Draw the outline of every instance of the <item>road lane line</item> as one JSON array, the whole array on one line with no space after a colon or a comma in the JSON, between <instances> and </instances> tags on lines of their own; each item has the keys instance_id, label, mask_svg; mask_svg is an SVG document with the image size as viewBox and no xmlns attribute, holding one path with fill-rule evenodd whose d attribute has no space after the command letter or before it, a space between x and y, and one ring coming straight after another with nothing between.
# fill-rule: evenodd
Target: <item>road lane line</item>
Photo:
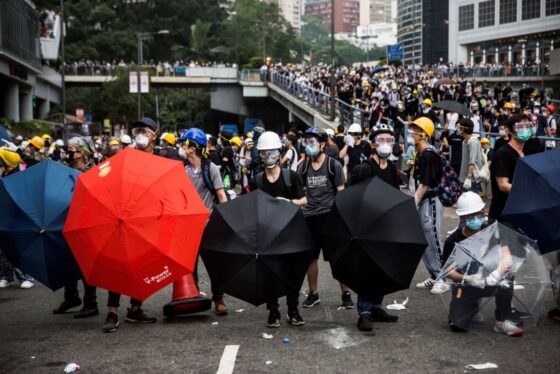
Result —
<instances>
[{"instance_id":1,"label":"road lane line","mask_svg":"<svg viewBox=\"0 0 560 374\"><path fill-rule=\"evenodd\" d=\"M226 345L223 354L221 358L217 374L229 374L233 373L233 371L239 347L239 345Z\"/></svg>"}]
</instances>

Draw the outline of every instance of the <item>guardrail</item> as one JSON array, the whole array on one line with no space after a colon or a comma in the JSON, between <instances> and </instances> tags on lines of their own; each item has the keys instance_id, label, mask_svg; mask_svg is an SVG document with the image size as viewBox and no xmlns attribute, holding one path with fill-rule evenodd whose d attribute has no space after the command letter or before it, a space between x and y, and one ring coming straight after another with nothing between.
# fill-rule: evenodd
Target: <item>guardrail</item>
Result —
<instances>
[{"instance_id":1,"label":"guardrail","mask_svg":"<svg viewBox=\"0 0 560 374\"><path fill-rule=\"evenodd\" d=\"M150 72L150 76L165 77L209 77L215 79L238 79L238 69L233 67L198 67L178 66L167 68L160 66L143 65L140 70ZM74 76L112 76L116 75L120 72L135 71L137 67L133 66L92 65L65 65L65 75Z\"/></svg>"},{"instance_id":2,"label":"guardrail","mask_svg":"<svg viewBox=\"0 0 560 374\"><path fill-rule=\"evenodd\" d=\"M511 77L533 77L550 76L550 68L547 66L539 66L519 67L506 67L494 68L468 67L448 69L439 69L437 70L440 75L448 78L456 75L459 78L488 78Z\"/></svg>"}]
</instances>

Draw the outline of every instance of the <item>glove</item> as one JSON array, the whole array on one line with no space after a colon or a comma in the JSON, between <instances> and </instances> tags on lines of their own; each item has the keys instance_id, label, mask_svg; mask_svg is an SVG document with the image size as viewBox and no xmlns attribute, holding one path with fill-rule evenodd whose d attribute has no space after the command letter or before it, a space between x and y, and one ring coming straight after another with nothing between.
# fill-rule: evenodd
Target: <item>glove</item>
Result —
<instances>
[{"instance_id":1,"label":"glove","mask_svg":"<svg viewBox=\"0 0 560 374\"><path fill-rule=\"evenodd\" d=\"M497 269L495 270L487 276L485 281L487 286L496 286L498 283L501 277L501 274L499 270Z\"/></svg>"},{"instance_id":2,"label":"glove","mask_svg":"<svg viewBox=\"0 0 560 374\"><path fill-rule=\"evenodd\" d=\"M281 200L285 201L290 202L292 201L288 199L283 197L278 196L278 197L275 198Z\"/></svg>"},{"instance_id":3,"label":"glove","mask_svg":"<svg viewBox=\"0 0 560 374\"><path fill-rule=\"evenodd\" d=\"M469 285L469 286L476 287L482 289L486 288L485 287L485 282L481 275L477 273L478 274L469 275L465 276L464 279L465 283Z\"/></svg>"},{"instance_id":4,"label":"glove","mask_svg":"<svg viewBox=\"0 0 560 374\"><path fill-rule=\"evenodd\" d=\"M352 136L348 135L347 134L344 138L344 140L345 144L349 146L349 147L353 147L355 143L354 138Z\"/></svg>"},{"instance_id":5,"label":"glove","mask_svg":"<svg viewBox=\"0 0 560 374\"><path fill-rule=\"evenodd\" d=\"M2 141L6 144L5 147L8 150L12 152L17 152L18 148L14 143L10 142L5 139L2 139Z\"/></svg>"},{"instance_id":6,"label":"glove","mask_svg":"<svg viewBox=\"0 0 560 374\"><path fill-rule=\"evenodd\" d=\"M472 182L471 178L467 178L466 180L465 178L465 181L463 185L463 188L466 190L470 190L472 186Z\"/></svg>"}]
</instances>

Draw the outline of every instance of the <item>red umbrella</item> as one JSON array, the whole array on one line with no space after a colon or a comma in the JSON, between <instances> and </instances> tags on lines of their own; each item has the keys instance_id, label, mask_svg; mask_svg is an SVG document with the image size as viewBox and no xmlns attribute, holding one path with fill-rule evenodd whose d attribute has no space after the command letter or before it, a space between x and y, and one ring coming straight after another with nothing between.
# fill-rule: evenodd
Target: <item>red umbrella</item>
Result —
<instances>
[{"instance_id":1,"label":"red umbrella","mask_svg":"<svg viewBox=\"0 0 560 374\"><path fill-rule=\"evenodd\" d=\"M142 300L186 274L193 271L201 238L209 213L184 169L182 163L129 148L79 176L63 233L74 254L86 281L90 284Z\"/></svg>"}]
</instances>

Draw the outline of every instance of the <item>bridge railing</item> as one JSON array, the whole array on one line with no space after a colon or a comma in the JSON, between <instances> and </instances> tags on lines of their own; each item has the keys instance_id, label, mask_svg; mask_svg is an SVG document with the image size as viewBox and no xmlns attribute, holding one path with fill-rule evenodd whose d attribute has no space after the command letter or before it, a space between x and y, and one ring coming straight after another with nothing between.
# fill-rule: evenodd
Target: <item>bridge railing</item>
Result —
<instances>
[{"instance_id":1,"label":"bridge railing","mask_svg":"<svg viewBox=\"0 0 560 374\"><path fill-rule=\"evenodd\" d=\"M161 66L143 65L140 70L149 71L151 76L166 77L209 77L215 79L238 79L238 69L234 67L198 67L178 66L167 68ZM136 67L132 66L94 65L65 65L65 75L78 76L116 76L118 72L135 71Z\"/></svg>"},{"instance_id":2,"label":"bridge railing","mask_svg":"<svg viewBox=\"0 0 560 374\"><path fill-rule=\"evenodd\" d=\"M240 74L240 81L245 82L263 82L267 81L267 72L262 72L258 69L242 69L241 73Z\"/></svg>"},{"instance_id":3,"label":"bridge railing","mask_svg":"<svg viewBox=\"0 0 560 374\"><path fill-rule=\"evenodd\" d=\"M484 78L515 77L538 77L550 75L550 69L548 66L540 65L535 66L521 67L512 66L504 67L457 67L450 69L439 69L438 73L444 77L456 76L459 78Z\"/></svg>"}]
</instances>

